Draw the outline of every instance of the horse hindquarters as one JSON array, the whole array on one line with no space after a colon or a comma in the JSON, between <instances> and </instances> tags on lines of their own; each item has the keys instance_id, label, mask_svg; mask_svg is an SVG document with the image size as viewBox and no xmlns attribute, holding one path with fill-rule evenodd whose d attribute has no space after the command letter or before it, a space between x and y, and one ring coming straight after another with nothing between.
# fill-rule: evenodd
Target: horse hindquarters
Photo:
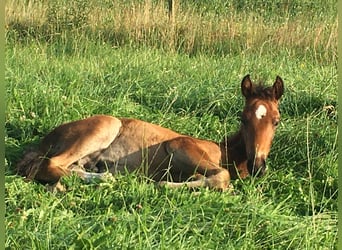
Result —
<instances>
[{"instance_id":1,"label":"horse hindquarters","mask_svg":"<svg viewBox=\"0 0 342 250\"><path fill-rule=\"evenodd\" d=\"M35 159L26 160L24 165L22 160L18 166L22 169L26 169L29 171L21 171L25 177L29 177L43 183L48 183L52 184L58 182L62 176L70 174L73 170L72 165L76 163L81 159L91 155L108 147L118 135L121 127L121 121L114 117L101 115L97 115L85 119L63 124L57 127L42 139L39 152L35 155ZM85 178L88 176L80 171L75 171L81 178ZM26 158L33 158L29 154L29 157L23 157Z\"/></svg>"}]
</instances>

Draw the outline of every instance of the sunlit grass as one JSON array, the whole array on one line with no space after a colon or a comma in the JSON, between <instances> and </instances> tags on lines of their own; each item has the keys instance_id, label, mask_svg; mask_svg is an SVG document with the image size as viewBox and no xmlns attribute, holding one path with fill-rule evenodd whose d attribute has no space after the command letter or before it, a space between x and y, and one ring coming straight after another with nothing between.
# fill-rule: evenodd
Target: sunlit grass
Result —
<instances>
[{"instance_id":1,"label":"sunlit grass","mask_svg":"<svg viewBox=\"0 0 342 250\"><path fill-rule=\"evenodd\" d=\"M337 18L334 10L325 6L335 5L334 1L311 4L307 3L298 3L297 12L295 3L292 7L282 3L270 3L267 11L254 2L246 3L246 8L242 8L237 5L216 2L215 5L194 6L186 2L182 3L174 0L176 7L170 17L166 1L90 1L81 0L44 2L40 1L27 1L7 0L6 7L6 18L7 30L12 38L21 40L23 36L32 36L39 40L60 41L67 43L75 43L74 35L78 36L77 40L85 37L95 39L100 43L108 43L114 46L130 45L137 46L146 46L185 53L191 55L203 53L221 55L245 53L247 50L256 53L269 53L276 50L286 48L296 51L301 52L302 56L308 56L323 63L330 62L337 59ZM210 11L212 6L221 7L221 14Z\"/></svg>"},{"instance_id":2,"label":"sunlit grass","mask_svg":"<svg viewBox=\"0 0 342 250\"><path fill-rule=\"evenodd\" d=\"M83 20L84 26L67 28L65 23L49 21L46 1L7 1L6 95L7 100L5 136L6 154L6 220L6 247L13 249L133 249L222 249L335 249L337 242L337 88L335 15L327 19L322 18L329 8L315 7L316 14L310 20L301 14L276 16L275 12L268 12L255 19L237 7L230 17L223 7L221 15L215 14L220 5L195 5L191 8L185 4L178 11L175 19L178 31L184 30L182 47L177 47L165 38L172 33L164 27L169 21L163 2L116 2L118 9L108 5L112 2L55 1L59 15L64 15L58 4L91 4L92 8L84 10L88 18ZM204 189L193 192L185 189L175 190L157 187L143 177L133 175L119 176L107 182L86 184L74 176L62 179L68 190L62 194L48 193L42 185L24 181L13 173L14 165L27 147L34 145L50 130L61 123L100 113L142 119L197 137L217 141L239 128L239 116L243 103L240 88L241 77L249 73L256 82L263 81L269 86L279 74L285 82L285 92L280 105L282 120L277 131L268 161L268 174L260 179L237 180L233 182L235 195ZM123 44L117 41L118 25L125 36ZM50 36L58 23L62 29L56 37ZM251 3L250 11L257 13L261 10ZM230 43L228 47L220 47L221 40ZM304 29L305 33L301 40L297 39ZM138 24L142 26L140 38L138 32ZM229 24L232 30L223 32ZM323 54L319 48L327 48ZM131 14L137 17L128 19Z\"/></svg>"}]
</instances>

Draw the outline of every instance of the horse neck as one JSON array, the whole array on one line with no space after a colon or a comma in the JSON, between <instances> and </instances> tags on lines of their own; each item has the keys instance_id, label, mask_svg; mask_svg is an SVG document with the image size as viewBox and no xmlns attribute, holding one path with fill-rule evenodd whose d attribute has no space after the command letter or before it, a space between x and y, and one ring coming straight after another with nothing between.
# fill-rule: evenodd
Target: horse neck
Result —
<instances>
[{"instance_id":1,"label":"horse neck","mask_svg":"<svg viewBox=\"0 0 342 250\"><path fill-rule=\"evenodd\" d=\"M240 130L233 135L224 139L220 144L221 151L222 155L222 165L229 169L230 174L232 179L236 179L239 176L243 178L248 175L247 166L247 155L245 147L245 142L242 135L241 130ZM239 172L239 174L236 173Z\"/></svg>"}]
</instances>

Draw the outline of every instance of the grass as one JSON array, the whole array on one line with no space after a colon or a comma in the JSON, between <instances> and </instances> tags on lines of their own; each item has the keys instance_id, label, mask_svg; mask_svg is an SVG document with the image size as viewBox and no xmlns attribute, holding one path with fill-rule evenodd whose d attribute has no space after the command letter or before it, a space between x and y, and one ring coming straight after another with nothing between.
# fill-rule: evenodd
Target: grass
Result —
<instances>
[{"instance_id":1,"label":"grass","mask_svg":"<svg viewBox=\"0 0 342 250\"><path fill-rule=\"evenodd\" d=\"M169 20L164 1L116 1L116 7L109 1L56 1L50 6L44 1L20 1L8 0L6 4L6 88L7 102L5 131L6 159L5 205L6 249L45 249L184 249L337 249L337 125L336 12L327 5L292 2L286 11L278 12L277 1L267 7L249 1L244 5L225 6L223 1L194 3L189 1L182 2L173 19ZM34 145L50 130L61 123L100 113L137 118L156 123L191 136L218 141L237 130L243 102L239 87L242 77L248 72L255 81L263 80L271 85L278 74L284 79L286 91L281 103L282 121L278 129L268 161L269 173L261 179L234 180L236 195L204 189L194 192L185 189L175 190L156 187L142 176L128 175L116 177L115 181L86 184L73 176L62 179L69 191L62 194L50 194L39 184L24 181L13 173L13 166L27 147ZM62 4L75 4L79 8L69 8L72 14L61 11ZM175 26L174 30L166 28L171 20ZM306 13L312 13L312 19L308 20ZM234 28L225 33L228 24ZM206 29L201 28L204 23L208 24Z\"/></svg>"},{"instance_id":2,"label":"grass","mask_svg":"<svg viewBox=\"0 0 342 250\"><path fill-rule=\"evenodd\" d=\"M328 0L323 8L322 2L284 1L274 1L265 5L261 3L249 1L218 1L195 3L191 1L174 1L174 6L172 14L167 10L167 1L87 1L80 0L68 1L62 0L49 3L37 1L30 1L26 4L17 0L8 0L6 6L6 23L11 37L20 40L28 36L51 42L63 41L69 46L84 38L95 40L99 43L107 43L113 46L129 45L134 46L145 46L194 55L200 54L233 55L239 55L243 53L262 53L276 51L283 48L289 48L298 55L313 57L323 63L337 59L337 29L336 0Z\"/></svg>"}]
</instances>

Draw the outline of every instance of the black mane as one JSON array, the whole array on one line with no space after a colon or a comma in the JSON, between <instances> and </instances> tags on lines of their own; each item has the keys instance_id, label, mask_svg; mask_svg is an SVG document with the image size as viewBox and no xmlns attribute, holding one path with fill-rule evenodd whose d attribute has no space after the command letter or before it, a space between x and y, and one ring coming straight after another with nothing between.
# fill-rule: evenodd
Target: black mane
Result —
<instances>
[{"instance_id":1,"label":"black mane","mask_svg":"<svg viewBox=\"0 0 342 250\"><path fill-rule=\"evenodd\" d=\"M273 87L269 86L267 87L262 84L264 83L260 83L257 85L253 85L252 91L251 93L251 97L256 98L258 98L266 100L272 100L276 97L274 97Z\"/></svg>"}]
</instances>

